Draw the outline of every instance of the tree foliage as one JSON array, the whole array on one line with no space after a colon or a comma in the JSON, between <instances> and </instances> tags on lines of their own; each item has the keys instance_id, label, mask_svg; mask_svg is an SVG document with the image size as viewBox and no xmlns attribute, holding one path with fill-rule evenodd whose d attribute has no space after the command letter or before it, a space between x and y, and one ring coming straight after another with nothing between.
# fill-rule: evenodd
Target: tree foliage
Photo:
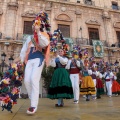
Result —
<instances>
[{"instance_id":1,"label":"tree foliage","mask_svg":"<svg viewBox=\"0 0 120 120\"><path fill-rule=\"evenodd\" d=\"M3 72L0 72L0 80L1 80L3 76Z\"/></svg>"},{"instance_id":2,"label":"tree foliage","mask_svg":"<svg viewBox=\"0 0 120 120\"><path fill-rule=\"evenodd\" d=\"M42 73L42 78L44 82L44 86L43 87L48 91L52 78L53 72L54 72L54 68L50 66L48 67L44 66Z\"/></svg>"}]
</instances>

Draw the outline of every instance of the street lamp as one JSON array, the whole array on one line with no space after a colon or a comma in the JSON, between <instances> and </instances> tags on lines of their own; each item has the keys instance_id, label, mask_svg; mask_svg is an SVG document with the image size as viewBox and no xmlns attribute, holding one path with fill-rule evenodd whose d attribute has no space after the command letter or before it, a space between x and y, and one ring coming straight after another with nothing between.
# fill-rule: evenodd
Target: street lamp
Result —
<instances>
[{"instance_id":1,"label":"street lamp","mask_svg":"<svg viewBox=\"0 0 120 120\"><path fill-rule=\"evenodd\" d=\"M81 39L82 37L82 28L81 25L79 30L81 33Z\"/></svg>"},{"instance_id":2,"label":"street lamp","mask_svg":"<svg viewBox=\"0 0 120 120\"><path fill-rule=\"evenodd\" d=\"M5 62L6 54L3 52L1 55L1 57L2 61L0 65L1 69L0 67L1 71L2 72L3 72L5 67L6 69L8 66ZM9 61L10 64L12 64L14 59L12 58L14 57L10 56Z\"/></svg>"},{"instance_id":3,"label":"street lamp","mask_svg":"<svg viewBox=\"0 0 120 120\"><path fill-rule=\"evenodd\" d=\"M6 54L3 52L1 55L2 61L1 65L2 71L2 73L5 65L5 60Z\"/></svg>"},{"instance_id":4,"label":"street lamp","mask_svg":"<svg viewBox=\"0 0 120 120\"><path fill-rule=\"evenodd\" d=\"M12 64L14 59L12 58L14 57L10 56L9 61L10 64Z\"/></svg>"},{"instance_id":5,"label":"street lamp","mask_svg":"<svg viewBox=\"0 0 120 120\"><path fill-rule=\"evenodd\" d=\"M3 61L5 61L6 54L4 52L1 54L2 60Z\"/></svg>"}]
</instances>

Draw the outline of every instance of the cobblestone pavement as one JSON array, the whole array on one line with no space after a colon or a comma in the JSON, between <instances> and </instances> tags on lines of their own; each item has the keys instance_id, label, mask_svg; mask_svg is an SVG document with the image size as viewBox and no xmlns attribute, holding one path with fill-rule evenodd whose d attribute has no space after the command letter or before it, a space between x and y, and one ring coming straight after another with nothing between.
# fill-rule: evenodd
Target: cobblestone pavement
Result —
<instances>
[{"instance_id":1,"label":"cobblestone pavement","mask_svg":"<svg viewBox=\"0 0 120 120\"><path fill-rule=\"evenodd\" d=\"M54 106L56 102L56 100L52 100L45 98L40 98L39 103L38 110L36 114L32 115L28 115L27 116L26 111L29 106L29 100L27 99L20 99L18 100L18 104L13 107L13 113L9 113L8 111L0 111L0 120L120 120L120 96L116 97L112 97L110 98L106 96L103 96L102 99L92 100L91 98L91 101L87 102L81 96L79 104L73 104L73 101L71 100L64 100L65 106L61 108L57 108Z\"/></svg>"}]
</instances>

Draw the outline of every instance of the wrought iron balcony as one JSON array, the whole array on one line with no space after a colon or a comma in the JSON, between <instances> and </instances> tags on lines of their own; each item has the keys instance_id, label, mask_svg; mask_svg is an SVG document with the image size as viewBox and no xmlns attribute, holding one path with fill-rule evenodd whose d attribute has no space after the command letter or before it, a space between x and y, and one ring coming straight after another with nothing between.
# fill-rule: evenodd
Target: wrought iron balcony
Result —
<instances>
[{"instance_id":1,"label":"wrought iron balcony","mask_svg":"<svg viewBox=\"0 0 120 120\"><path fill-rule=\"evenodd\" d=\"M95 2L91 0L84 0L84 2L86 5L95 6Z\"/></svg>"},{"instance_id":2,"label":"wrought iron balcony","mask_svg":"<svg viewBox=\"0 0 120 120\"><path fill-rule=\"evenodd\" d=\"M110 47L109 43L105 40L101 40L104 46L106 47Z\"/></svg>"},{"instance_id":3,"label":"wrought iron balcony","mask_svg":"<svg viewBox=\"0 0 120 120\"><path fill-rule=\"evenodd\" d=\"M16 40L18 40L22 41L20 40L25 41L26 39L30 34L27 34L17 33Z\"/></svg>"},{"instance_id":4,"label":"wrought iron balcony","mask_svg":"<svg viewBox=\"0 0 120 120\"><path fill-rule=\"evenodd\" d=\"M80 0L77 0L77 3L80 3Z\"/></svg>"},{"instance_id":5,"label":"wrought iron balcony","mask_svg":"<svg viewBox=\"0 0 120 120\"><path fill-rule=\"evenodd\" d=\"M89 45L89 40L85 38L76 38L75 40L74 38L74 43L78 45L82 45L80 44L85 45Z\"/></svg>"},{"instance_id":6,"label":"wrought iron balcony","mask_svg":"<svg viewBox=\"0 0 120 120\"><path fill-rule=\"evenodd\" d=\"M75 40L74 38L74 43L78 45L93 45L92 42L92 40L91 39L83 38L76 38ZM105 41L107 40L99 40L102 41L102 42L105 47L109 47L109 44Z\"/></svg>"},{"instance_id":7,"label":"wrought iron balcony","mask_svg":"<svg viewBox=\"0 0 120 120\"><path fill-rule=\"evenodd\" d=\"M87 38L73 38L69 37L71 38L65 38L66 40L69 39L70 44L84 45L91 45L92 47L93 43L92 45L92 40ZM16 40L25 41L26 39L29 35L28 34L24 34L18 33L16 39ZM105 47L109 47L110 45L105 41L107 40L99 40L102 41L102 42ZM120 47L120 42L119 44L117 43L116 42L116 46ZM71 41L72 41L72 42L71 43Z\"/></svg>"}]
</instances>

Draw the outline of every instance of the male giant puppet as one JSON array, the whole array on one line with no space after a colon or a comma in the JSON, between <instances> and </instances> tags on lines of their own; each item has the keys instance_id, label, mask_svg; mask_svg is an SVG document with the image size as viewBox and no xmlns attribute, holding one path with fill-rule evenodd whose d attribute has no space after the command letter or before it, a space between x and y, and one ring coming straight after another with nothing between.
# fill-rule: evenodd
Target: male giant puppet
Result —
<instances>
[{"instance_id":1,"label":"male giant puppet","mask_svg":"<svg viewBox=\"0 0 120 120\"><path fill-rule=\"evenodd\" d=\"M47 30L48 32L50 26L48 22L48 17L47 13L43 12L39 12L41 13L38 13L34 21L33 20L33 25L31 26L33 30L34 34L34 35L28 37L22 48L20 55L20 60L26 64L25 70L25 74L24 79L25 86L27 90L30 101L30 106L27 111L27 114L34 114L37 110L39 98L39 83L41 76L42 69L43 69L44 62L45 60L46 64L48 63L49 49L50 49L49 46L49 35L47 34Z\"/></svg>"},{"instance_id":2,"label":"male giant puppet","mask_svg":"<svg viewBox=\"0 0 120 120\"><path fill-rule=\"evenodd\" d=\"M79 94L80 94L79 90L80 92L79 87L79 83L80 79L79 81L80 66L80 61L75 57L78 57L78 52L79 51L75 50L73 52L73 58L69 59L67 66L66 64L66 69L69 69L70 77L72 85L74 96L74 101L72 101L76 104L79 103Z\"/></svg>"}]
</instances>

